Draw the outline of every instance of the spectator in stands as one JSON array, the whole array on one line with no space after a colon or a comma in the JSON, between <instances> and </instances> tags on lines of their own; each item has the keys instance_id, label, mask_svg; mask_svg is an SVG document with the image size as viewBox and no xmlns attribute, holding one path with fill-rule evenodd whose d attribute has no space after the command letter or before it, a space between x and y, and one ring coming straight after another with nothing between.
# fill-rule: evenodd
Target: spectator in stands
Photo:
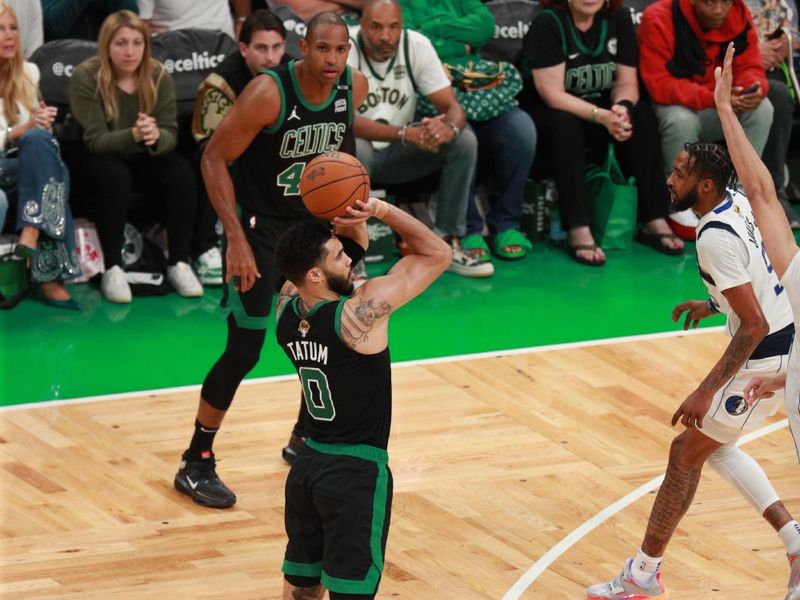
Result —
<instances>
[{"instance_id":1,"label":"spectator in stands","mask_svg":"<svg viewBox=\"0 0 800 600\"><path fill-rule=\"evenodd\" d=\"M41 1L21 0L2 0L2 3L12 8L17 17L18 21L21 42L24 58L28 59L35 51L39 47L44 43L44 35L42 9Z\"/></svg>"},{"instance_id":2,"label":"spectator in stands","mask_svg":"<svg viewBox=\"0 0 800 600\"><path fill-rule=\"evenodd\" d=\"M152 33L160 33L168 31L193 28L219 30L234 38L233 21L228 3L221 0L138 0L140 16Z\"/></svg>"},{"instance_id":3,"label":"spectator in stands","mask_svg":"<svg viewBox=\"0 0 800 600\"><path fill-rule=\"evenodd\" d=\"M41 0L43 12L45 40L77 38L93 41L97 39L101 26L107 16L117 11L126 10L138 13L138 5L136 0ZM27 3L35 0L22 0Z\"/></svg>"},{"instance_id":4,"label":"spectator in stands","mask_svg":"<svg viewBox=\"0 0 800 600\"><path fill-rule=\"evenodd\" d=\"M375 184L394 184L412 181L441 169L434 232L449 240L455 251L449 271L468 277L484 277L492 275L494 268L490 262L481 262L474 251L462 249L459 239L466 234L467 204L477 160L477 141L473 132L466 125L466 119L430 41L418 32L403 29L401 10L396 0L367 0L360 23L360 29L351 44L348 64L362 71L368 78L369 93L354 119L357 155ZM420 126L413 126L417 91L427 97L440 113L436 117L422 119Z\"/></svg>"},{"instance_id":5,"label":"spectator in stands","mask_svg":"<svg viewBox=\"0 0 800 600\"><path fill-rule=\"evenodd\" d=\"M800 219L788 200L786 189L785 167L792 129L793 114L798 101L790 90L793 86L790 68L792 57L792 41L797 39L797 27L792 18L792 11L785 0L745 0L751 13L758 35L762 63L765 69L769 85L768 98L774 109L772 125L762 155L763 162L769 170L775 185L777 196L793 229L800 228Z\"/></svg>"},{"instance_id":6,"label":"spectator in stands","mask_svg":"<svg viewBox=\"0 0 800 600\"><path fill-rule=\"evenodd\" d=\"M355 11L360 11L365 3L363 0L247 0L230 0L237 19L243 19L254 11L259 9L270 8L276 5L285 5L306 24L312 17L321 12L330 11L344 16L348 13Z\"/></svg>"},{"instance_id":7,"label":"spectator in stands","mask_svg":"<svg viewBox=\"0 0 800 600\"><path fill-rule=\"evenodd\" d=\"M478 138L479 162L490 165L490 187L489 208L486 217L492 248L496 255L505 259L522 259L531 247L531 243L520 231L524 187L533 161L536 148L536 130L530 116L515 106L498 116L484 121L469 120L470 125ZM435 2L420 0L401 0L403 20L407 29L419 31L429 38L442 62L453 65L477 64L481 59L478 52L479 47L491 39L494 33L495 19L487 7L478 0L442 0ZM473 185L469 199L466 237L462 241L463 247L477 249L484 260L489 260L489 249L482 235L484 223L477 207Z\"/></svg>"},{"instance_id":8,"label":"spectator in stands","mask_svg":"<svg viewBox=\"0 0 800 600\"><path fill-rule=\"evenodd\" d=\"M599 267L605 263L605 253L596 244L591 231L587 211L588 196L584 173L586 159L601 164L611 141L624 172L635 177L638 193L638 220L642 224L636 239L668 255L683 254L683 243L670 230L665 218L669 210L669 196L662 172L656 121L651 106L640 95L637 80L637 50L635 34L629 10L620 9L621 0L599 3L585 0L542 0L543 9L534 19L524 40L521 61L525 84L520 101L538 125L544 153L552 159L562 226L568 233L568 252L578 263Z\"/></svg>"},{"instance_id":9,"label":"spectator in stands","mask_svg":"<svg viewBox=\"0 0 800 600\"><path fill-rule=\"evenodd\" d=\"M40 297L45 303L62 308L79 309L79 305L71 298L62 281L78 277L81 273L75 248L73 226L69 203L69 175L59 155L58 145L50 132L57 110L42 103L38 91L39 71L35 65L24 61L16 14L10 7L0 3L0 130L0 184L6 192L16 189L16 227L20 235L15 254L30 260L31 280L39 285ZM4 206L0 220L6 218Z\"/></svg>"},{"instance_id":10,"label":"spectator in stands","mask_svg":"<svg viewBox=\"0 0 800 600\"><path fill-rule=\"evenodd\" d=\"M98 56L88 59L76 67L70 81L70 103L72 112L83 128L83 142L66 155L76 183L89 192L85 209L96 225L104 253L105 269L101 284L102 295L109 301L123 303L131 302L131 290L121 267L124 230L133 185L145 192L147 200L158 200L158 207L167 229L169 255L166 279L180 295L191 297L202 295L202 287L188 263L191 232L195 213L196 183L189 161L174 151L177 135L175 94L171 78L161 64L151 58L149 37L144 23L131 11L120 11L109 16L102 26L98 42Z\"/></svg>"},{"instance_id":11,"label":"spectator in stands","mask_svg":"<svg viewBox=\"0 0 800 600\"><path fill-rule=\"evenodd\" d=\"M638 31L641 76L655 106L662 146L663 170L665 177L671 172L673 159L683 149L685 142L722 140L722 130L713 102L714 68L721 65L727 43L734 40L736 48L733 70L733 104L748 137L759 155L763 152L773 119L773 106L766 97L769 88L758 45L758 37L749 12L743 0L709 0L701 2L689 0L659 0L645 9ZM690 209L670 216L673 229L684 239L694 239L697 217Z\"/></svg>"},{"instance_id":12,"label":"spectator in stands","mask_svg":"<svg viewBox=\"0 0 800 600\"><path fill-rule=\"evenodd\" d=\"M199 89L192 121L192 135L199 145L194 157L196 170L199 174L200 158L207 142L238 96L250 80L256 75L274 67L283 61L284 55L286 31L281 20L268 10L258 10L245 19L241 28L238 43L238 51L231 54L211 72L201 84ZM216 213L210 203L204 186L200 185L194 233L192 240L192 255L195 259L194 267L203 284L222 285L222 258L217 244L218 238L215 229L217 218Z\"/></svg>"}]
</instances>

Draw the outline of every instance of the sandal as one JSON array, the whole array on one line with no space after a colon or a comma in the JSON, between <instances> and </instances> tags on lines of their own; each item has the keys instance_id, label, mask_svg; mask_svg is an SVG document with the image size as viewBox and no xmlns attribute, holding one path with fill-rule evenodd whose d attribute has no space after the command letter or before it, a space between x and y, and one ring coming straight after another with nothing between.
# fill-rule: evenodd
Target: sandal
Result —
<instances>
[{"instance_id":1,"label":"sandal","mask_svg":"<svg viewBox=\"0 0 800 600\"><path fill-rule=\"evenodd\" d=\"M471 234L460 239L460 245L463 250L467 250L469 255L479 263L490 262L489 247L481 234Z\"/></svg>"},{"instance_id":2,"label":"sandal","mask_svg":"<svg viewBox=\"0 0 800 600\"><path fill-rule=\"evenodd\" d=\"M661 242L666 239L676 240L680 237L674 233L650 233L640 229L635 236L635 240L640 243L648 246L661 253L672 256L678 256L684 254L685 248L673 248L666 246Z\"/></svg>"},{"instance_id":3,"label":"sandal","mask_svg":"<svg viewBox=\"0 0 800 600\"><path fill-rule=\"evenodd\" d=\"M509 260L516 260L524 258L532 248L532 244L525 235L521 231L512 228L495 234L491 239L492 248L494 252L499 258Z\"/></svg>"},{"instance_id":4,"label":"sandal","mask_svg":"<svg viewBox=\"0 0 800 600\"><path fill-rule=\"evenodd\" d=\"M605 265L606 259L604 258L600 260L591 260L578 255L578 252L583 251L591 251L593 252L599 249L598 244L595 243L591 244L587 244L567 245L568 255L574 260L579 263L587 266L598 267Z\"/></svg>"}]
</instances>

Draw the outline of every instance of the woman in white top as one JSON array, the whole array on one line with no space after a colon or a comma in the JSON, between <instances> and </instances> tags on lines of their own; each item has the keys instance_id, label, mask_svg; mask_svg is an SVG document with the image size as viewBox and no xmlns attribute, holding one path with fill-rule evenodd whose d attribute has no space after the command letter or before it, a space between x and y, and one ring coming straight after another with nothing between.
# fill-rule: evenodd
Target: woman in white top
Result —
<instances>
[{"instance_id":1,"label":"woman in white top","mask_svg":"<svg viewBox=\"0 0 800 600\"><path fill-rule=\"evenodd\" d=\"M45 303L62 308L79 309L79 305L72 299L62 281L80 276L69 203L69 175L59 155L59 149L50 129L57 111L41 102L38 88L39 72L35 65L24 62L16 15L11 8L0 3L0 186L13 199L16 195L16 225L20 238L14 253L30 260L32 282L39 284L40 297Z\"/></svg>"}]
</instances>

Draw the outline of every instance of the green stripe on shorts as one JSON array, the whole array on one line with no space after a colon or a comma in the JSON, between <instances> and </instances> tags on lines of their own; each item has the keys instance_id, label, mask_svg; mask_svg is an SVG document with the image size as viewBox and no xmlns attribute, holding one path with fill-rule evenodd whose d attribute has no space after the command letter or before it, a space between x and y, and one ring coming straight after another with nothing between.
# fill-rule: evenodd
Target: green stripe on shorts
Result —
<instances>
[{"instance_id":1,"label":"green stripe on shorts","mask_svg":"<svg viewBox=\"0 0 800 600\"><path fill-rule=\"evenodd\" d=\"M247 314L239 296L239 292L235 290L233 276L228 284L227 293L227 308L233 315L236 323L241 329L260 330L267 330L269 319L269 315L261 317L257 316L251 316Z\"/></svg>"},{"instance_id":2,"label":"green stripe on shorts","mask_svg":"<svg viewBox=\"0 0 800 600\"><path fill-rule=\"evenodd\" d=\"M366 576L363 580L356 580L335 578L322 571L321 582L328 590L346 594L374 594L380 580L384 563L381 548L381 544L386 513L386 507L388 491L388 472L386 464L379 464L373 501L373 509L370 539L370 547L372 558L372 562ZM375 450L380 450L369 446L363 446Z\"/></svg>"},{"instance_id":3,"label":"green stripe on shorts","mask_svg":"<svg viewBox=\"0 0 800 600\"><path fill-rule=\"evenodd\" d=\"M319 577L322 571L321 566L321 562L311 563L298 563L284 560L282 567L282 572L289 575L308 577Z\"/></svg>"}]
</instances>

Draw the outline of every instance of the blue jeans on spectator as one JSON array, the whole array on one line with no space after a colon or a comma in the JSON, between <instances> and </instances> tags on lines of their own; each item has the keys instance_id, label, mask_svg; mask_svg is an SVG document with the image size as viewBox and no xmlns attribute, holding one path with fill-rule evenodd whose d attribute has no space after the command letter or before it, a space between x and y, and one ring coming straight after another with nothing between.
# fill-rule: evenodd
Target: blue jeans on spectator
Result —
<instances>
[{"instance_id":1,"label":"blue jeans on spectator","mask_svg":"<svg viewBox=\"0 0 800 600\"><path fill-rule=\"evenodd\" d=\"M369 141L357 137L356 144L357 156L367 170L373 182L381 184L398 184L415 180L441 169L441 177L438 189L438 197L434 231L441 236L450 235L461 237L465 235L468 196L474 176L477 159L477 143L476 136L470 128L466 127L454 141L441 146L438 153L432 153L421 149L410 143L404 145L399 142L393 143L382 149L375 148Z\"/></svg>"},{"instance_id":2,"label":"blue jeans on spectator","mask_svg":"<svg viewBox=\"0 0 800 600\"><path fill-rule=\"evenodd\" d=\"M2 232L5 222L8 206L8 202L7 197L4 191L0 188L0 234Z\"/></svg>"},{"instance_id":3,"label":"blue jeans on spectator","mask_svg":"<svg viewBox=\"0 0 800 600\"><path fill-rule=\"evenodd\" d=\"M514 108L497 117L486 121L469 123L478 138L479 164L485 164L489 168L490 182L489 210L486 215L486 222L490 234L500 233L509 229L519 229L522 211L524 186L534 159L537 140L537 132L532 119L527 113L518 108ZM469 195L466 232L469 235L482 233L484 225L475 197L475 180L473 180Z\"/></svg>"},{"instance_id":4,"label":"blue jeans on spectator","mask_svg":"<svg viewBox=\"0 0 800 600\"><path fill-rule=\"evenodd\" d=\"M52 134L45 130L34 128L24 133L18 142L18 159L3 159L3 171L12 165L5 161L15 161L17 172L17 199L16 230L20 231L25 227L33 227L40 231L36 252L31 262L31 280L38 283L73 279L81 274L76 248L72 217L69 202L69 174L60 157L58 144Z\"/></svg>"}]
</instances>

